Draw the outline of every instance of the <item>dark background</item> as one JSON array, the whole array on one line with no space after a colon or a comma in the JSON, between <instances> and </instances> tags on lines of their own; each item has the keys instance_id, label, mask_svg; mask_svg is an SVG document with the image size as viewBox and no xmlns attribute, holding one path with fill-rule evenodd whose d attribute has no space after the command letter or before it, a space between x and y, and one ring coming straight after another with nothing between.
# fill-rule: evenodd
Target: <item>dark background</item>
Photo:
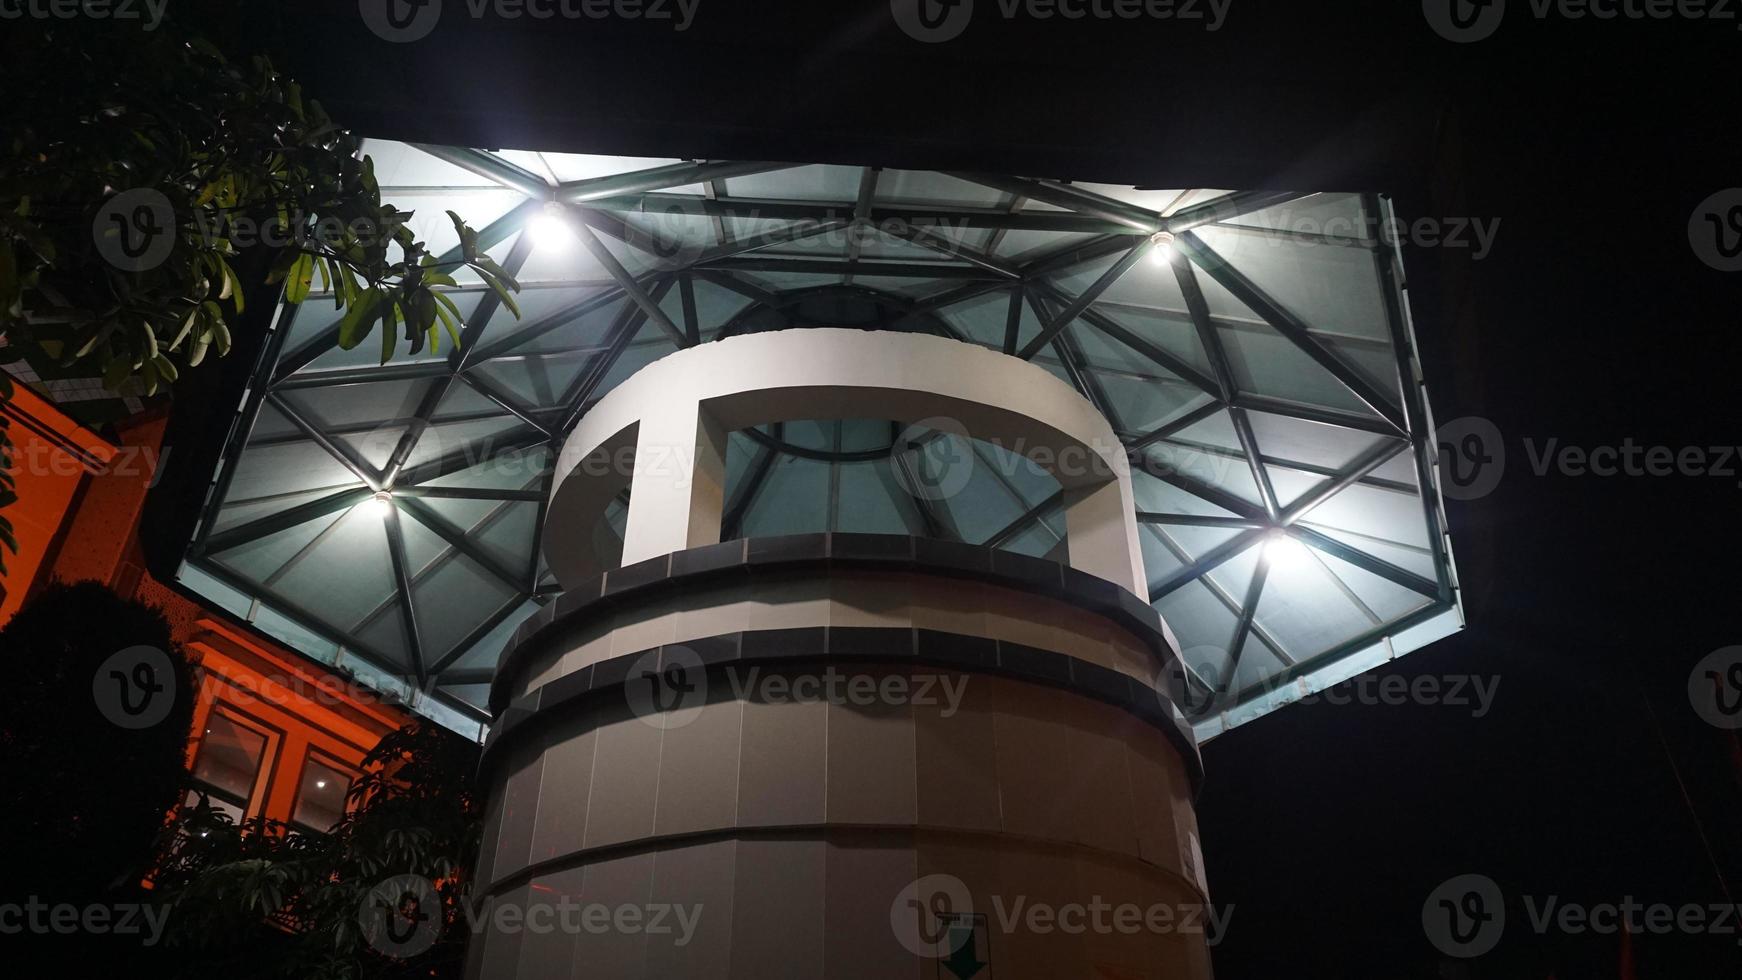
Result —
<instances>
[{"instance_id":1,"label":"dark background","mask_svg":"<svg viewBox=\"0 0 1742 980\"><path fill-rule=\"evenodd\" d=\"M1712 271L1689 248L1688 221L1708 194L1742 184L1740 21L1538 19L1518 0L1493 38L1459 46L1434 34L1415 0L1334 4L1234 1L1219 32L1176 21L1003 21L990 0L954 42L922 45L896 29L887 0L786 4L703 0L687 32L643 22L473 20L452 0L433 35L412 44L387 44L365 30L356 4L302 1L214 11L205 32L272 54L344 123L381 138L628 155L792 160L986 171L1159 186L1380 191L1394 196L1400 216L1499 220L1493 253L1405 245L1416 328L1437 420L1484 416L1502 431L1509 465L1492 495L1447 505L1469 628L1391 665L1388 674L1499 677L1498 698L1485 718L1453 705L1297 705L1210 743L1200 817L1213 900L1237 909L1215 958L1218 977L1623 977L1619 936L1534 934L1520 896L1576 902L1722 903L1742 881L1742 746L1693 714L1685 685L1696 660L1742 639L1735 585L1742 476L1535 476L1524 444L1714 446L1742 444L1734 395L1742 275ZM1509 928L1498 950L1471 962L1445 960L1423 936L1422 902L1441 881L1466 872L1490 875L1508 895ZM1637 978L1736 977L1742 936L1640 936L1630 944Z\"/></svg>"}]
</instances>

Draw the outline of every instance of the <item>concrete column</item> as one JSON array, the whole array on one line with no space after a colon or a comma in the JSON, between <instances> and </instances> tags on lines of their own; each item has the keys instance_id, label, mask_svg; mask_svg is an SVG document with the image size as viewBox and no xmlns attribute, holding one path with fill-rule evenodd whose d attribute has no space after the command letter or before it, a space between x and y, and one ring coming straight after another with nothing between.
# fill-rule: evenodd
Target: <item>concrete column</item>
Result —
<instances>
[{"instance_id":1,"label":"concrete column","mask_svg":"<svg viewBox=\"0 0 1742 980\"><path fill-rule=\"evenodd\" d=\"M473 892L487 926L472 938L467 976L476 980L559 977L735 980L1209 978L1209 904L1192 801L1202 768L1190 730L1157 683L1178 652L1148 600L1127 461L1108 423L1070 387L1031 363L939 337L816 328L745 336L682 351L644 368L595 405L564 446L545 530L546 556L568 593L520 629L498 668L483 766L490 802ZM937 416L1024 453L1054 471L1065 491L1066 548L1053 561L898 535L811 534L720 543L727 434L756 424L802 418L879 418L914 424ZM587 535L627 478L631 492L621 566L598 568Z\"/></svg>"},{"instance_id":2,"label":"concrete column","mask_svg":"<svg viewBox=\"0 0 1742 980\"><path fill-rule=\"evenodd\" d=\"M719 542L725 496L726 432L718 420L695 401L675 393L671 399L649 407L638 425L632 492L627 518L622 558L625 565L675 551Z\"/></svg>"}]
</instances>

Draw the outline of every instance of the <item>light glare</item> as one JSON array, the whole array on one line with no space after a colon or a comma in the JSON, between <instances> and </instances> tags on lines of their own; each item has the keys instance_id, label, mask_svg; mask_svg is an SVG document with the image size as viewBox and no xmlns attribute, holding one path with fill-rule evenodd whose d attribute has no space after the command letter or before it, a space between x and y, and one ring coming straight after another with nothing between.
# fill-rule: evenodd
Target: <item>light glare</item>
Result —
<instances>
[{"instance_id":1,"label":"light glare","mask_svg":"<svg viewBox=\"0 0 1742 980\"><path fill-rule=\"evenodd\" d=\"M1264 545L1263 557L1268 565L1274 570L1294 570L1302 567L1312 559L1307 546L1285 532L1279 530L1271 533Z\"/></svg>"},{"instance_id":2,"label":"light glare","mask_svg":"<svg viewBox=\"0 0 1742 980\"><path fill-rule=\"evenodd\" d=\"M376 492L367 505L376 516L385 519L393 509L393 501L392 494L387 491Z\"/></svg>"},{"instance_id":3,"label":"light glare","mask_svg":"<svg viewBox=\"0 0 1742 980\"><path fill-rule=\"evenodd\" d=\"M1167 232L1159 232L1151 236L1152 247L1150 254L1153 263L1157 266L1166 266L1172 263L1174 236Z\"/></svg>"},{"instance_id":4,"label":"light glare","mask_svg":"<svg viewBox=\"0 0 1742 980\"><path fill-rule=\"evenodd\" d=\"M528 221L528 231L536 248L547 250L565 250L573 240L573 231L561 206L552 204Z\"/></svg>"}]
</instances>

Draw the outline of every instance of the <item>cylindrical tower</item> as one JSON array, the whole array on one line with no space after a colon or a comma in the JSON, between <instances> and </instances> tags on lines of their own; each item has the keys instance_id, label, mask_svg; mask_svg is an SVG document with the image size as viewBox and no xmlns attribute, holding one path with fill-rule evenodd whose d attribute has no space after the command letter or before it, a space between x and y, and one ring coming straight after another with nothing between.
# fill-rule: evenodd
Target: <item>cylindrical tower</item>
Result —
<instances>
[{"instance_id":1,"label":"cylindrical tower","mask_svg":"<svg viewBox=\"0 0 1742 980\"><path fill-rule=\"evenodd\" d=\"M1171 634L1148 602L1124 448L1089 402L1041 368L982 348L923 335L812 328L741 336L684 350L644 368L588 411L558 461L543 545L566 592L518 630L497 669L483 766L491 799L475 889L471 977L730 978L1208 978L1206 897L1191 797L1202 770L1191 732L1158 681L1178 656ZM721 540L728 433L765 423L817 418L946 419L967 436L995 441L1048 470L1061 485L1065 548L1045 558L920 536L826 533ZM603 568L592 538L607 505L628 491L620 565Z\"/></svg>"}]
</instances>

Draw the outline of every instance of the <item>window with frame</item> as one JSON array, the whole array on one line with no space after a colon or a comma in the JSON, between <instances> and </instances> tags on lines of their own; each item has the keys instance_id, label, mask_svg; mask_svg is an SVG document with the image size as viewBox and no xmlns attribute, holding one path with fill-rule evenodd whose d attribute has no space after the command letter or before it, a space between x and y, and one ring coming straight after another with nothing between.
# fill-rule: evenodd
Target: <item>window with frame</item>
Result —
<instances>
[{"instance_id":1,"label":"window with frame","mask_svg":"<svg viewBox=\"0 0 1742 980\"><path fill-rule=\"evenodd\" d=\"M247 725L231 714L215 708L209 714L196 756L192 776L197 788L190 791L185 801L188 805L196 804L201 790L206 793L214 809L227 813L239 823L247 816L267 753L270 739L267 733Z\"/></svg>"},{"instance_id":2,"label":"window with frame","mask_svg":"<svg viewBox=\"0 0 1742 980\"><path fill-rule=\"evenodd\" d=\"M345 815L346 797L353 779L352 774L338 767L336 763L311 753L305 757L300 777L291 822L302 829L326 833Z\"/></svg>"}]
</instances>

